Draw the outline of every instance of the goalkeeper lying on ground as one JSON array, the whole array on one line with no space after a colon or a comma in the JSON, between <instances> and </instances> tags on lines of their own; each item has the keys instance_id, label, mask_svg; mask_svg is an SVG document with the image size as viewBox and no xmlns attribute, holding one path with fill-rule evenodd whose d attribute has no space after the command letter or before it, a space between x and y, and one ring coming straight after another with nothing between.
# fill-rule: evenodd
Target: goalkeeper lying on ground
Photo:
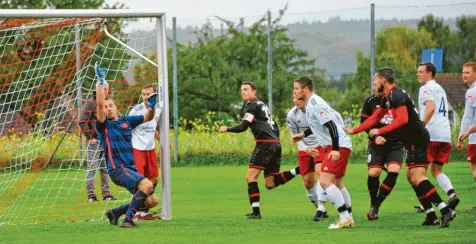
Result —
<instances>
[{"instance_id":1,"label":"goalkeeper lying on ground","mask_svg":"<svg viewBox=\"0 0 476 244\"><path fill-rule=\"evenodd\" d=\"M97 61L96 63L96 73L99 80L96 86L97 110L97 119L96 126L99 138L104 148L109 176L114 183L127 189L133 196L130 203L107 211L106 213L111 225L117 225L120 215L127 214L121 227L128 228L137 227L132 219L136 212L140 210L144 210L156 206L158 201L157 197L154 193L154 188L152 182L137 172L134 161L131 138L133 129L140 124L152 120L155 113L154 109L156 102L156 94L151 94L147 99L146 107L149 108L145 115L133 116L119 116L115 105L112 100L106 99L103 88L106 72L106 68L99 68Z\"/></svg>"}]
</instances>

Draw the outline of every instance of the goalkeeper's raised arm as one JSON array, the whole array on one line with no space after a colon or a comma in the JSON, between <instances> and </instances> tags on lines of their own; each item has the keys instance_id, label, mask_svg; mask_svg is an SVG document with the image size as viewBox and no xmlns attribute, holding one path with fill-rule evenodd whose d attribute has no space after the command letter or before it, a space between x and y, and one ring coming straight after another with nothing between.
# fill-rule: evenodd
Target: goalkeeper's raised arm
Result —
<instances>
[{"instance_id":1,"label":"goalkeeper's raised arm","mask_svg":"<svg viewBox=\"0 0 476 244\"><path fill-rule=\"evenodd\" d=\"M98 80L96 84L97 116L97 120L102 123L106 120L106 117L115 120L119 117L114 103L110 99L106 99L105 89L106 83L105 79L107 70L104 68L100 68L97 61L95 65L95 70ZM155 110L154 108L156 104L157 100L157 92L149 96L145 104L148 110L144 115L142 123L150 121L154 118L155 114Z\"/></svg>"},{"instance_id":2,"label":"goalkeeper's raised arm","mask_svg":"<svg viewBox=\"0 0 476 244\"><path fill-rule=\"evenodd\" d=\"M100 122L104 122L106 118L105 116L106 108L106 95L104 90L105 86L106 68L100 68L98 62L96 62L95 65L95 71L98 78L98 82L96 84L96 92L97 112L97 120Z\"/></svg>"}]
</instances>

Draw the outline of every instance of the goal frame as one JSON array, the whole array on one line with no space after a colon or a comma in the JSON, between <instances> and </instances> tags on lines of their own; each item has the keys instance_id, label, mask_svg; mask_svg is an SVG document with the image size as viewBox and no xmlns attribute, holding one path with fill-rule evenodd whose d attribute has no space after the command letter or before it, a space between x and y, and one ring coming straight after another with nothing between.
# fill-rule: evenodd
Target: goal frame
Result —
<instances>
[{"instance_id":1,"label":"goal frame","mask_svg":"<svg viewBox=\"0 0 476 244\"><path fill-rule=\"evenodd\" d=\"M84 10L80 9L66 10L32 9L27 9L13 10L0 10L0 18L113 18L156 18L157 53L157 65L158 77L157 84L159 88L157 92L159 93L159 104L163 104L160 117L160 131L164 132L169 130L169 109L168 82L166 34L166 15L164 12L145 10L119 9L98 9ZM170 144L170 139L167 133L160 133L161 190L162 206L161 220L172 220L171 192L171 181Z\"/></svg>"}]
</instances>

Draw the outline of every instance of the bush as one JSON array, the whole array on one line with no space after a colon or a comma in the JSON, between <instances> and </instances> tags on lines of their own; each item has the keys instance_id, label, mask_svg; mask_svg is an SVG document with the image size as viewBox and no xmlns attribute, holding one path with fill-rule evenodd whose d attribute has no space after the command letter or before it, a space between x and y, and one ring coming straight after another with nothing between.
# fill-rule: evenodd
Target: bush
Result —
<instances>
[{"instance_id":1,"label":"bush","mask_svg":"<svg viewBox=\"0 0 476 244\"><path fill-rule=\"evenodd\" d=\"M209 112L205 117L189 121L181 119L179 133L179 162L172 162L172 166L227 165L247 165L255 144L253 136L249 130L242 134L226 133L218 133L219 125L226 125L230 126L235 122L218 118L217 113ZM6 169L10 166L16 166L10 170L18 171L18 166L22 169L40 167L45 167L47 163L52 167L81 167L84 162L77 150L79 146L79 131L71 134L67 134L51 162L47 162L63 135L62 133L58 133L47 139L43 139L40 135L34 133L30 135L21 137L17 135L4 136L0 137L0 171ZM285 126L281 126L280 135L283 155L282 160L283 164L293 165L297 164L297 147L291 144L290 132ZM368 139L365 133L352 136L353 151L349 163L366 163ZM358 126L360 119L360 105L351 105L351 111L342 112L347 128ZM452 160L464 161L466 153L453 149ZM452 141L456 142L461 123L457 121L452 127ZM172 143L173 141L173 131L169 132ZM456 111L457 117L462 114L460 110ZM29 165L24 162L31 162L35 165ZM173 147L171 154L172 156L175 150ZM191 128L185 131L184 127Z\"/></svg>"}]
</instances>

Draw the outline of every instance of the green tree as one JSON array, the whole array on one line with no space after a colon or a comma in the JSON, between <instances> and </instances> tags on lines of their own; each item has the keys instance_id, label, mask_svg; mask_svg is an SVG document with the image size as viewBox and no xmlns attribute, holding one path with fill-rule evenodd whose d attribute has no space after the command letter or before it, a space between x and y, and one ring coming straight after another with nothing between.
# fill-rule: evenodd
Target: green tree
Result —
<instances>
[{"instance_id":1,"label":"green tree","mask_svg":"<svg viewBox=\"0 0 476 244\"><path fill-rule=\"evenodd\" d=\"M418 30L425 30L432 34L432 38L436 43L437 48L443 48L443 72L455 72L454 67L453 60L456 54L457 49L455 45L452 45L453 42L458 39L455 34L451 30L448 24L445 24L443 18L436 18L434 15L430 14L421 18L418 24Z\"/></svg>"},{"instance_id":2,"label":"green tree","mask_svg":"<svg viewBox=\"0 0 476 244\"><path fill-rule=\"evenodd\" d=\"M420 59L421 51L424 48L435 48L436 42L432 39L431 34L424 29L416 30L410 28L406 26L396 26L394 27L388 27L379 32L376 37L376 68L386 67L390 67L394 69L396 73L398 86L402 87L411 95L415 97L417 92L418 86L416 79L416 69ZM370 94L370 59L359 52L357 55L357 71L354 75L346 84L346 92L342 99L338 104L338 109L343 110L350 110L353 104L362 104L363 100Z\"/></svg>"},{"instance_id":3,"label":"green tree","mask_svg":"<svg viewBox=\"0 0 476 244\"><path fill-rule=\"evenodd\" d=\"M472 61L476 60L476 48L472 40L476 40L476 18L463 16L463 17L457 19L457 23L456 24L457 28L452 37L450 48L457 49L453 51L454 54L451 58L450 67L452 71L457 72L461 72L462 66L465 62Z\"/></svg>"},{"instance_id":4,"label":"green tree","mask_svg":"<svg viewBox=\"0 0 476 244\"><path fill-rule=\"evenodd\" d=\"M267 27L263 18L252 24L249 28L245 28L242 19L238 24L219 18L228 26L221 36L215 36L213 28L208 24L204 25L200 30L196 32L198 43L183 45L178 45L178 51L179 115L187 120L204 117L209 111L214 112L218 119L238 119L243 103L239 94L240 86L243 81L250 80L258 84L258 95L262 101L268 102L267 59ZM275 27L272 32L273 60L273 116L281 121L285 120L287 110L292 107L292 98L293 80L300 75L308 75L314 78L318 92L325 94L326 86L323 77L323 71L316 69L314 59L309 58L306 52L296 47L295 42L287 34L287 29L279 25L283 11L280 16L273 20ZM153 69L152 65L144 64L147 69ZM173 65L169 61L169 73ZM140 76L135 78L140 80Z\"/></svg>"}]
</instances>

